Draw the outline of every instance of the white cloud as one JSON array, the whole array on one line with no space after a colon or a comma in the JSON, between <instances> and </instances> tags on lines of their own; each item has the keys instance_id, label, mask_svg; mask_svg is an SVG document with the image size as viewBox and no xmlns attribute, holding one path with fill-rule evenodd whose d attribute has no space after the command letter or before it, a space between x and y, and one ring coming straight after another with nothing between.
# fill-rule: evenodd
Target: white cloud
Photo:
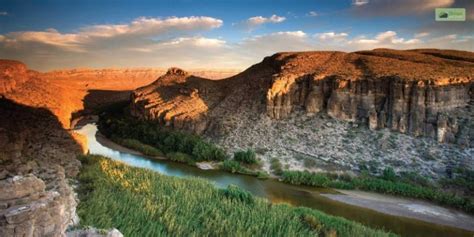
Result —
<instances>
[{"instance_id":1,"label":"white cloud","mask_svg":"<svg viewBox=\"0 0 474 237\"><path fill-rule=\"evenodd\" d=\"M401 37L398 37L396 32L392 31L386 31L378 34L373 38L367 38L363 36L359 36L354 39L347 41L347 45L353 47L357 49L361 49L384 48L396 48L400 49L409 48L413 48L423 42L419 39L415 38L409 39L405 39Z\"/></svg>"},{"instance_id":2,"label":"white cloud","mask_svg":"<svg viewBox=\"0 0 474 237\"><path fill-rule=\"evenodd\" d=\"M315 37L322 41L326 41L331 40L329 41L334 41L338 42L344 40L348 37L348 34L343 32L342 33L328 32L324 32L326 33L321 33L315 34Z\"/></svg>"},{"instance_id":3,"label":"white cloud","mask_svg":"<svg viewBox=\"0 0 474 237\"><path fill-rule=\"evenodd\" d=\"M8 14L8 12L4 11L0 11L0 16L7 16Z\"/></svg>"},{"instance_id":4,"label":"white cloud","mask_svg":"<svg viewBox=\"0 0 474 237\"><path fill-rule=\"evenodd\" d=\"M414 38L423 38L428 36L431 34L428 32L419 32L421 33L416 33L414 36Z\"/></svg>"},{"instance_id":5,"label":"white cloud","mask_svg":"<svg viewBox=\"0 0 474 237\"><path fill-rule=\"evenodd\" d=\"M307 16L314 17L319 16L319 14L315 11L310 11L307 15Z\"/></svg>"},{"instance_id":6,"label":"white cloud","mask_svg":"<svg viewBox=\"0 0 474 237\"><path fill-rule=\"evenodd\" d=\"M361 35L351 36L346 33L340 33L330 32L315 34L315 40L314 45L317 50L340 50L344 51L367 50L378 48L408 49L417 48L430 48L453 49L473 51L474 47L474 35L465 35L461 36L453 34L429 38L431 34L427 32L422 32L417 34L412 38L406 38L399 36L397 32L393 31L384 31L386 32L381 32L372 37Z\"/></svg>"},{"instance_id":7,"label":"white cloud","mask_svg":"<svg viewBox=\"0 0 474 237\"><path fill-rule=\"evenodd\" d=\"M80 33L93 37L116 37L121 35L136 36L151 36L161 34L170 31L179 31L202 30L207 30L220 27L223 23L222 20L209 17L196 17L172 17L164 19L156 18L146 18L144 17L138 18L129 24L115 25L99 25L83 28Z\"/></svg>"},{"instance_id":8,"label":"white cloud","mask_svg":"<svg viewBox=\"0 0 474 237\"><path fill-rule=\"evenodd\" d=\"M269 17L258 16L252 17L248 19L247 18L247 23L252 26L255 26L267 23L279 23L284 21L287 19L284 17L279 16L275 15L273 15Z\"/></svg>"},{"instance_id":9,"label":"white cloud","mask_svg":"<svg viewBox=\"0 0 474 237\"><path fill-rule=\"evenodd\" d=\"M359 14L361 16L376 16L399 15L409 15L425 13L432 11L433 13L435 8L442 7L446 7L450 6L454 4L455 0L399 0L395 1L391 0L370 0L370 2L367 0L354 0L353 3L355 13Z\"/></svg>"},{"instance_id":10,"label":"white cloud","mask_svg":"<svg viewBox=\"0 0 474 237\"><path fill-rule=\"evenodd\" d=\"M369 3L369 1L367 0L353 0L352 4L355 6L361 6Z\"/></svg>"},{"instance_id":11,"label":"white cloud","mask_svg":"<svg viewBox=\"0 0 474 237\"><path fill-rule=\"evenodd\" d=\"M269 17L257 16L251 17L244 21L232 25L235 25L249 32L254 30L258 27L265 24L271 23L276 24L276 23L280 23L286 20L286 17L279 16L274 14L275 15L273 15Z\"/></svg>"},{"instance_id":12,"label":"white cloud","mask_svg":"<svg viewBox=\"0 0 474 237\"><path fill-rule=\"evenodd\" d=\"M16 59L24 62L34 69L47 70L68 67L162 67L177 66L187 68L245 68L262 60L263 57L282 51L333 50L350 51L383 48L405 49L412 48L448 48L468 50L473 51L474 41L474 34L450 34L442 36L433 35L431 31L422 31L412 37L402 36L394 31L385 31L372 35L352 35L348 32L334 31L322 32L310 35L302 31L283 31L247 37L235 42L228 42L224 39L219 37L206 37L200 34L204 31L213 29L222 25L222 20L206 17L161 18L139 18L127 24L95 25L79 29L75 32L70 33L49 29L42 31L13 32L0 35L0 56L7 58Z\"/></svg>"},{"instance_id":13,"label":"white cloud","mask_svg":"<svg viewBox=\"0 0 474 237\"><path fill-rule=\"evenodd\" d=\"M44 31L36 31L14 32L4 35L4 47L13 47L20 48L30 43L47 45L57 47L67 51L87 51L88 48L107 47L114 46L118 44L122 46L148 43L149 39L165 35L172 35L184 32L191 32L214 29L219 27L223 24L222 20L209 17L196 17L172 17L164 19L156 18L139 18L128 24L102 25L95 25L82 28L77 33L61 33L54 29L48 29Z\"/></svg>"}]
</instances>

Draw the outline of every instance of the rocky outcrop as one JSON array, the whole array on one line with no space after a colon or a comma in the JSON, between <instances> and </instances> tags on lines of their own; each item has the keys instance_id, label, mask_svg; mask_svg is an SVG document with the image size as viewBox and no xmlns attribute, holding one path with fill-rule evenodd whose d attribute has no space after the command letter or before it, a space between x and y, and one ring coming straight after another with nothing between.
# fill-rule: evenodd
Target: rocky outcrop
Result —
<instances>
[{"instance_id":1,"label":"rocky outcrop","mask_svg":"<svg viewBox=\"0 0 474 237\"><path fill-rule=\"evenodd\" d=\"M227 122L239 114L248 113L255 117L263 112L273 119L285 119L296 111L304 111L310 116L323 111L335 119L366 124L371 129L389 128L395 131L416 136L426 136L435 138L441 142L458 142L460 127L456 117L449 116L450 112L466 106L471 100L474 80L474 54L469 52L446 50L416 50L402 51L381 49L351 53L329 52L280 53L267 58L238 75L219 81L212 81L171 70L167 74L148 86L138 89L133 93L131 106L133 115L143 119L157 120L165 125L198 133L215 133L216 129L220 131L232 131L227 127Z\"/></svg>"},{"instance_id":2,"label":"rocky outcrop","mask_svg":"<svg viewBox=\"0 0 474 237\"><path fill-rule=\"evenodd\" d=\"M87 228L89 229L74 230L67 232L67 237L123 237L123 235L120 231L116 229L106 230L91 228Z\"/></svg>"},{"instance_id":3,"label":"rocky outcrop","mask_svg":"<svg viewBox=\"0 0 474 237\"><path fill-rule=\"evenodd\" d=\"M22 84L29 79L28 71L25 65L20 62L11 60L0 60L0 94L4 94L13 91L18 85Z\"/></svg>"},{"instance_id":4,"label":"rocky outcrop","mask_svg":"<svg viewBox=\"0 0 474 237\"><path fill-rule=\"evenodd\" d=\"M82 148L76 142L71 134L62 128L61 124L48 110L32 108L27 106L17 104L7 99L0 99L0 148L0 214L0 236L62 236L68 226L76 221L75 209L77 204L74 193L67 180L76 176L79 170L80 164L75 155L82 153Z\"/></svg>"}]
</instances>

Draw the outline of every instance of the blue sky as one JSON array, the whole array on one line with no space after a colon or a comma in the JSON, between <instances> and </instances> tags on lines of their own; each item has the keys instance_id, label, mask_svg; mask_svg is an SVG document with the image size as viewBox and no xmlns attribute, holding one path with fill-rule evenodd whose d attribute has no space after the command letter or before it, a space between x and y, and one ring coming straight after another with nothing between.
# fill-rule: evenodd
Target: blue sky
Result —
<instances>
[{"instance_id":1,"label":"blue sky","mask_svg":"<svg viewBox=\"0 0 474 237\"><path fill-rule=\"evenodd\" d=\"M158 67L179 66L187 68L215 67L220 68L245 68L278 51L311 50L332 50L351 51L384 47L403 49L425 47L447 48L473 51L474 39L474 3L469 0L345 0L333 1L301 0L242 0L118 1L12 1L0 0L0 57L21 60L34 69L47 70L69 67ZM467 11L467 22L434 22L434 11L435 7L464 7Z\"/></svg>"}]
</instances>

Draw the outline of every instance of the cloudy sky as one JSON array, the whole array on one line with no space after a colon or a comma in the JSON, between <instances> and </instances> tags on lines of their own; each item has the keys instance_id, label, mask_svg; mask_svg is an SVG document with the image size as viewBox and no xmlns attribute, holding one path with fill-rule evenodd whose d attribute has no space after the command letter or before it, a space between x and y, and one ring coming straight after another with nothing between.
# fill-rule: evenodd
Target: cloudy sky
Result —
<instances>
[{"instance_id":1,"label":"cloudy sky","mask_svg":"<svg viewBox=\"0 0 474 237\"><path fill-rule=\"evenodd\" d=\"M64 68L85 67L99 68L110 67L162 67L177 66L189 69L196 68L245 68L278 51L328 50L352 51L385 47L398 49L421 48L444 48L474 51L474 0L268 0L217 0L121 1L117 0L49 1L30 1L0 0L0 58L16 59L27 63L30 68L42 71ZM435 22L434 11L438 7L466 7L466 22Z\"/></svg>"}]
</instances>

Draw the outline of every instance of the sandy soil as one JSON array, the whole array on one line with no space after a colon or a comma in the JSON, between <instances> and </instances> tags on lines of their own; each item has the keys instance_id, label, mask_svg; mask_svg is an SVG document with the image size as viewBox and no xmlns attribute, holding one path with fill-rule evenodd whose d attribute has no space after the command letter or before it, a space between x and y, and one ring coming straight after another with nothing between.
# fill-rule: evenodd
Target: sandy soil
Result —
<instances>
[{"instance_id":1,"label":"sandy soil","mask_svg":"<svg viewBox=\"0 0 474 237\"><path fill-rule=\"evenodd\" d=\"M407 217L438 224L443 225L451 226L464 229L471 231L474 231L474 216L469 215L457 210L441 207L425 201L395 197L391 196L360 191L336 190L343 194L320 194L322 195L336 201L371 209L376 211L391 215Z\"/></svg>"}]
</instances>

